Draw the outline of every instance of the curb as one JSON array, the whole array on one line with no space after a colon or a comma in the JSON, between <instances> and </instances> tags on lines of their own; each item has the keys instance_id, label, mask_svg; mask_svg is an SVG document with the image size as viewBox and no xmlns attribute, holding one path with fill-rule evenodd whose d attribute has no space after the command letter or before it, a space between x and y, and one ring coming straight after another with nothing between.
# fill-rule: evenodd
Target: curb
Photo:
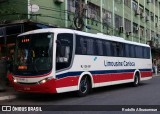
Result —
<instances>
[{"instance_id":1,"label":"curb","mask_svg":"<svg viewBox=\"0 0 160 114\"><path fill-rule=\"evenodd\" d=\"M8 100L12 100L17 98L16 95L7 95L9 96L4 96L0 97L0 101Z\"/></svg>"}]
</instances>

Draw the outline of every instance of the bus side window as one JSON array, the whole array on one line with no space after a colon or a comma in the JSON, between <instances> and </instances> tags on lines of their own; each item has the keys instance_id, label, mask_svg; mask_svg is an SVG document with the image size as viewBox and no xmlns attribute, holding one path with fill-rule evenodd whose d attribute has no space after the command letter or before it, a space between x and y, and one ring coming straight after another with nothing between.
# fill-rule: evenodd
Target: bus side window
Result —
<instances>
[{"instance_id":1,"label":"bus side window","mask_svg":"<svg viewBox=\"0 0 160 114\"><path fill-rule=\"evenodd\" d=\"M94 46L94 40L89 38L87 40L87 55L93 55L94 53L94 49L93 44Z\"/></svg>"},{"instance_id":2,"label":"bus side window","mask_svg":"<svg viewBox=\"0 0 160 114\"><path fill-rule=\"evenodd\" d=\"M150 48L147 47L146 51L147 49L147 59L150 59L151 57L150 52Z\"/></svg>"},{"instance_id":3,"label":"bus side window","mask_svg":"<svg viewBox=\"0 0 160 114\"><path fill-rule=\"evenodd\" d=\"M87 42L82 36L80 39L80 48L78 49L81 49L81 54L85 55L86 53L87 55Z\"/></svg>"},{"instance_id":4,"label":"bus side window","mask_svg":"<svg viewBox=\"0 0 160 114\"><path fill-rule=\"evenodd\" d=\"M133 45L129 45L130 53L130 57L132 58L136 57L135 54L135 46Z\"/></svg>"},{"instance_id":5,"label":"bus side window","mask_svg":"<svg viewBox=\"0 0 160 114\"><path fill-rule=\"evenodd\" d=\"M95 50L94 48L95 52L95 56L96 55L102 56L103 54L103 48L102 41L100 40L95 40L95 48L94 46Z\"/></svg>"},{"instance_id":6,"label":"bus side window","mask_svg":"<svg viewBox=\"0 0 160 114\"><path fill-rule=\"evenodd\" d=\"M83 55L85 55L87 52L87 41L83 38L85 37L77 35L76 38L77 36L76 41L76 54Z\"/></svg>"},{"instance_id":7,"label":"bus side window","mask_svg":"<svg viewBox=\"0 0 160 114\"><path fill-rule=\"evenodd\" d=\"M73 35L71 34L59 34L57 37L57 41L56 56L56 70L60 70L66 68L68 68L70 66L72 58L73 46Z\"/></svg>"},{"instance_id":8,"label":"bus side window","mask_svg":"<svg viewBox=\"0 0 160 114\"><path fill-rule=\"evenodd\" d=\"M81 36L77 35L76 36L76 54L82 55L82 54L86 52L86 48L82 46L85 46L83 44L84 40Z\"/></svg>"},{"instance_id":9,"label":"bus side window","mask_svg":"<svg viewBox=\"0 0 160 114\"><path fill-rule=\"evenodd\" d=\"M124 47L123 43L117 43L116 46L117 56L119 57L123 57L124 55Z\"/></svg>"},{"instance_id":10,"label":"bus side window","mask_svg":"<svg viewBox=\"0 0 160 114\"><path fill-rule=\"evenodd\" d=\"M150 59L150 49L147 47L143 47L143 58L148 59Z\"/></svg>"},{"instance_id":11,"label":"bus side window","mask_svg":"<svg viewBox=\"0 0 160 114\"><path fill-rule=\"evenodd\" d=\"M76 54L85 55L93 55L94 54L93 45L93 39L90 38L85 36L81 36L77 35L76 38L77 36L76 41Z\"/></svg>"},{"instance_id":12,"label":"bus side window","mask_svg":"<svg viewBox=\"0 0 160 114\"><path fill-rule=\"evenodd\" d=\"M112 52L111 47L111 42L109 41L104 41L103 44L103 52L105 56L111 56L111 50Z\"/></svg>"},{"instance_id":13,"label":"bus side window","mask_svg":"<svg viewBox=\"0 0 160 114\"><path fill-rule=\"evenodd\" d=\"M111 42L111 56L117 56L117 47L116 42Z\"/></svg>"},{"instance_id":14,"label":"bus side window","mask_svg":"<svg viewBox=\"0 0 160 114\"><path fill-rule=\"evenodd\" d=\"M130 57L129 46L128 44L125 44L125 57Z\"/></svg>"}]
</instances>

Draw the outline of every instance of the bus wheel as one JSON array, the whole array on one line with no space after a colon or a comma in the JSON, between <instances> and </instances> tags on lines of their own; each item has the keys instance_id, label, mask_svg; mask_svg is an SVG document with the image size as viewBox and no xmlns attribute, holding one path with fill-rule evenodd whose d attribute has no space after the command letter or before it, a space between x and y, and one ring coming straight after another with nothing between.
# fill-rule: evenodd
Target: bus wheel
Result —
<instances>
[{"instance_id":1,"label":"bus wheel","mask_svg":"<svg viewBox=\"0 0 160 114\"><path fill-rule=\"evenodd\" d=\"M134 78L133 86L136 87L139 85L140 81L139 75L137 73Z\"/></svg>"},{"instance_id":2,"label":"bus wheel","mask_svg":"<svg viewBox=\"0 0 160 114\"><path fill-rule=\"evenodd\" d=\"M85 96L89 93L90 89L90 83L87 77L88 76L84 76L84 78L83 76L80 82L79 89L77 92L77 95L80 97L84 97Z\"/></svg>"}]
</instances>

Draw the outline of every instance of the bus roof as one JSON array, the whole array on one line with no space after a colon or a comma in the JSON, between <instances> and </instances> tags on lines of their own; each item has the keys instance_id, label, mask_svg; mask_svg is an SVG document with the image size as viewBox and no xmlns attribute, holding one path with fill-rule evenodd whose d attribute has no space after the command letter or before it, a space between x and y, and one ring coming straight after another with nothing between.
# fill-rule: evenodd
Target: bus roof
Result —
<instances>
[{"instance_id":1,"label":"bus roof","mask_svg":"<svg viewBox=\"0 0 160 114\"><path fill-rule=\"evenodd\" d=\"M41 29L29 31L21 34L19 35L17 35L19 36L17 37L26 35L31 34L44 33L48 32L61 33L70 33L80 35L91 37L95 38L99 38L101 39L113 41L125 43L131 44L144 46L146 47L150 47L149 45L136 42L126 40L123 38L115 36L106 35L102 33L96 33L98 34L84 32L70 29L60 28L44 28L46 29Z\"/></svg>"}]
</instances>

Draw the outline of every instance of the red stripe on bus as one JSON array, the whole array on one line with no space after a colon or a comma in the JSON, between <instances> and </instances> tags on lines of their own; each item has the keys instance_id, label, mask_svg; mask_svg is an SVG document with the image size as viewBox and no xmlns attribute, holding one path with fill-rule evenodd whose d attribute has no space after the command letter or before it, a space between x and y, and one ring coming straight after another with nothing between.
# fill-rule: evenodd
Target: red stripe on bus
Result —
<instances>
[{"instance_id":1,"label":"red stripe on bus","mask_svg":"<svg viewBox=\"0 0 160 114\"><path fill-rule=\"evenodd\" d=\"M125 73L121 74L110 74L98 75L94 75L93 77L94 83L108 82L113 81L125 80L129 79L133 79L133 73Z\"/></svg>"},{"instance_id":2,"label":"red stripe on bus","mask_svg":"<svg viewBox=\"0 0 160 114\"><path fill-rule=\"evenodd\" d=\"M141 72L141 78L147 77L151 77L152 76L152 72L148 71L150 72Z\"/></svg>"},{"instance_id":3,"label":"red stripe on bus","mask_svg":"<svg viewBox=\"0 0 160 114\"><path fill-rule=\"evenodd\" d=\"M73 86L77 86L78 84L79 76L76 76L72 77L74 76L70 77L69 76L65 78L63 78L56 80L56 86L57 88L64 87Z\"/></svg>"}]
</instances>

